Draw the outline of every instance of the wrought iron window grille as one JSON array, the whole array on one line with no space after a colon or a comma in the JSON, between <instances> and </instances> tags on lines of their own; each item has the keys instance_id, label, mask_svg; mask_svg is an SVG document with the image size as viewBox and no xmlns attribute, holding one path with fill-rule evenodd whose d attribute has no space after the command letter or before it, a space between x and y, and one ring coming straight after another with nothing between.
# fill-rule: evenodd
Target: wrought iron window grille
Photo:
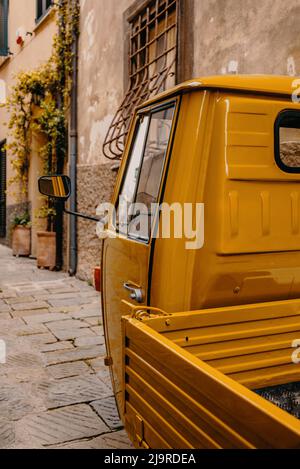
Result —
<instances>
[{"instance_id":1,"label":"wrought iron window grille","mask_svg":"<svg viewBox=\"0 0 300 469\"><path fill-rule=\"evenodd\" d=\"M129 85L122 102L115 115L107 133L103 146L103 152L106 157L112 160L121 159L132 116L136 107L151 97L176 84L176 67L178 44L178 20L179 0L151 0L144 9L130 19L129 81Z\"/></svg>"}]
</instances>

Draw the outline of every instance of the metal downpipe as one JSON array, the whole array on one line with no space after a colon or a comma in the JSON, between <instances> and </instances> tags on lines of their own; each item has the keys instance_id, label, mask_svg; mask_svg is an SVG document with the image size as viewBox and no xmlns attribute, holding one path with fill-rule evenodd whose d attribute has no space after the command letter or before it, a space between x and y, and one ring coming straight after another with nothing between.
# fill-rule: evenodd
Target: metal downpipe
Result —
<instances>
[{"instance_id":1,"label":"metal downpipe","mask_svg":"<svg viewBox=\"0 0 300 469\"><path fill-rule=\"evenodd\" d=\"M73 38L72 55L73 53L72 66L73 70L72 75L72 81L70 119L70 128L69 139L70 151L69 174L72 184L72 193L70 199L70 211L77 212L77 166L78 144L78 135L77 131L78 125L78 111L77 107L78 89L78 35L74 33ZM77 218L74 216L70 216L69 221L69 234L70 238L69 253L69 274L73 276L77 273ZM79 0L72 0L75 6Z\"/></svg>"}]
</instances>

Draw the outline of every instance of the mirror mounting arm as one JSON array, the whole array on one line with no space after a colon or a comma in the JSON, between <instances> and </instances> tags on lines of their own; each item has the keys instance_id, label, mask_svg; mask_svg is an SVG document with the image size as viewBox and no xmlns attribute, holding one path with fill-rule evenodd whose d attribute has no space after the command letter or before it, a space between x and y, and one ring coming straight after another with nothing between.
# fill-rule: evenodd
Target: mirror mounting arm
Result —
<instances>
[{"instance_id":1,"label":"mirror mounting arm","mask_svg":"<svg viewBox=\"0 0 300 469\"><path fill-rule=\"evenodd\" d=\"M69 215L70 215L82 218L88 220L98 222L102 221L101 220L100 218L93 217L91 216L76 212L74 212L67 210L64 206L63 212Z\"/></svg>"}]
</instances>

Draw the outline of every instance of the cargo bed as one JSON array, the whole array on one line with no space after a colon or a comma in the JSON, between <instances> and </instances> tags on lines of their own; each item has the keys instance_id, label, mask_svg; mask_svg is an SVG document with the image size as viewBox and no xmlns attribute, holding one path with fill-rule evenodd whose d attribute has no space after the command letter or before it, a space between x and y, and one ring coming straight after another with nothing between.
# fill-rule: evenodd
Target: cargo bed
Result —
<instances>
[{"instance_id":1,"label":"cargo bed","mask_svg":"<svg viewBox=\"0 0 300 469\"><path fill-rule=\"evenodd\" d=\"M126 428L137 447L167 448L300 448L300 421L257 394L253 390L286 383L300 381L300 364L292 363L292 342L300 337L300 300L283 301L195 311L155 317L144 314L134 314L123 318L125 392L124 397L124 416Z\"/></svg>"}]
</instances>

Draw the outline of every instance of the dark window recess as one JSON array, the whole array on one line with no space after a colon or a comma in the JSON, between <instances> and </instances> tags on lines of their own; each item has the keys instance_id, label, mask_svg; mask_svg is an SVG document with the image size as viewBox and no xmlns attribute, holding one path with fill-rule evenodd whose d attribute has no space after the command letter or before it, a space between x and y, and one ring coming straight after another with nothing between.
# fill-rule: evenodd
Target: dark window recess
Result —
<instances>
[{"instance_id":1,"label":"dark window recess","mask_svg":"<svg viewBox=\"0 0 300 469\"><path fill-rule=\"evenodd\" d=\"M0 146L0 237L5 237L6 235L6 158L5 143L1 143Z\"/></svg>"},{"instance_id":2,"label":"dark window recess","mask_svg":"<svg viewBox=\"0 0 300 469\"><path fill-rule=\"evenodd\" d=\"M287 110L281 112L277 118L275 124L275 156L276 162L280 169L286 172L293 173L300 173L300 111Z\"/></svg>"},{"instance_id":3,"label":"dark window recess","mask_svg":"<svg viewBox=\"0 0 300 469\"><path fill-rule=\"evenodd\" d=\"M7 56L8 54L8 4L8 0L0 0L0 56Z\"/></svg>"},{"instance_id":4,"label":"dark window recess","mask_svg":"<svg viewBox=\"0 0 300 469\"><path fill-rule=\"evenodd\" d=\"M135 108L149 98L166 89L176 85L176 66L178 42L177 32L179 0L150 0L146 7L129 19L130 32L129 63L129 87L122 102L116 113L107 133L103 146L103 152L106 157L113 160L121 158L124 150L125 142L129 129L130 122Z\"/></svg>"},{"instance_id":5,"label":"dark window recess","mask_svg":"<svg viewBox=\"0 0 300 469\"><path fill-rule=\"evenodd\" d=\"M37 0L37 16L36 21L39 21L46 13L51 6L52 6L53 2L52 0Z\"/></svg>"}]
</instances>

